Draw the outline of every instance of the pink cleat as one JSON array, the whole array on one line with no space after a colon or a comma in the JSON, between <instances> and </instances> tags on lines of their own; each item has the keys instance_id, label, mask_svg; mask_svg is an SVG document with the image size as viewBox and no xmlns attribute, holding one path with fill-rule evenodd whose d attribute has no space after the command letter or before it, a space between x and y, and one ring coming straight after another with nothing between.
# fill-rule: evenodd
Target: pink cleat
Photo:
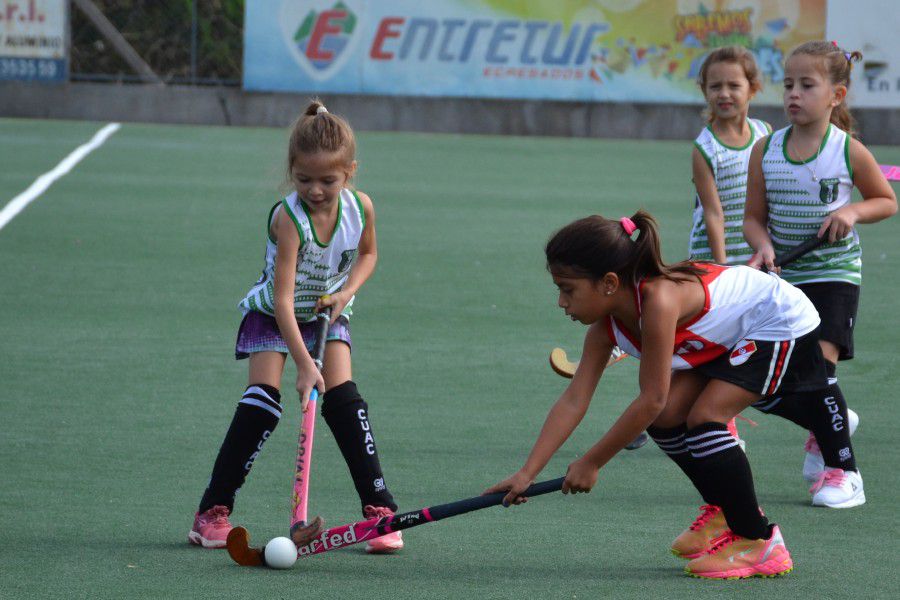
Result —
<instances>
[{"instance_id":1,"label":"pink cleat","mask_svg":"<svg viewBox=\"0 0 900 600\"><path fill-rule=\"evenodd\" d=\"M366 552L374 554L388 554L397 552L404 547L404 543L402 539L402 532L397 531L369 540L366 545ZM388 507L368 505L364 507L363 513L366 518L381 518L394 516L394 512Z\"/></svg>"},{"instance_id":2,"label":"pink cleat","mask_svg":"<svg viewBox=\"0 0 900 600\"><path fill-rule=\"evenodd\" d=\"M746 441L740 437L736 421L738 417L755 427L756 423L749 419L740 415L736 417L731 419L726 425L728 431L737 441L742 450L746 450Z\"/></svg>"},{"instance_id":3,"label":"pink cleat","mask_svg":"<svg viewBox=\"0 0 900 600\"><path fill-rule=\"evenodd\" d=\"M191 544L200 545L206 549L225 548L228 534L233 527L228 519L230 512L226 506L216 505L204 512L195 514L195 519L192 529L189 533L188 539Z\"/></svg>"},{"instance_id":4,"label":"pink cleat","mask_svg":"<svg viewBox=\"0 0 900 600\"><path fill-rule=\"evenodd\" d=\"M700 557L708 551L713 541L729 530L724 515L720 507L712 505L702 505L700 514L691 525L674 540L671 547L671 552L676 556L687 559L692 559Z\"/></svg>"},{"instance_id":5,"label":"pink cleat","mask_svg":"<svg viewBox=\"0 0 900 600\"><path fill-rule=\"evenodd\" d=\"M778 526L773 526L769 539L750 540L735 534L729 530L717 539L709 551L704 555L689 562L685 569L686 574L694 577L710 579L740 579L752 577L773 577L788 574L793 568L793 563Z\"/></svg>"}]
</instances>

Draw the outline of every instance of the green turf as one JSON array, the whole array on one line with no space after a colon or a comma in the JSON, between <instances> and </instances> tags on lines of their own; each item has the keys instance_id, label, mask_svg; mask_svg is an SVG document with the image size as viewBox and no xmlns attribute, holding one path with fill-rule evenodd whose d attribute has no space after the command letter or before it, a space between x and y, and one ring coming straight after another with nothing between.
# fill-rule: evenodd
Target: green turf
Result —
<instances>
[{"instance_id":1,"label":"green turf","mask_svg":"<svg viewBox=\"0 0 900 600\"><path fill-rule=\"evenodd\" d=\"M232 360L239 314L235 305L261 269L264 219L281 183L286 133L280 130L126 125L0 232L0 287L3 291L0 426L3 597L68 598L178 597L377 598L800 598L895 597L899 566L891 546L898 532L894 500L898 491L895 392L900 382L896 325L900 293L897 248L900 219L864 228L865 282L857 332L858 358L840 368L842 387L862 421L855 440L869 503L849 511L812 510L800 473L804 433L785 421L753 413L761 426L744 430L762 506L781 524L797 568L781 580L717 583L686 579L667 545L695 516L698 499L671 463L654 447L620 455L602 471L591 496L545 496L513 510L493 509L408 531L406 551L395 557L370 557L357 547L304 560L288 573L238 568L221 552L189 548L185 539L211 464L246 379L246 365ZM377 272L359 295L354 325L354 375L368 401L388 482L404 510L474 495L520 466L548 408L565 385L547 366L548 351L559 344L577 355L583 328L564 319L542 262L542 244L554 228L593 211L619 217L645 206L660 219L667 258L678 259L686 252L692 202L688 142L615 141L374 133L360 135L358 186L376 202L380 261ZM285 533L299 413L288 372L285 416L240 495L235 521L247 525L258 542ZM3 204L101 127L95 123L0 120L4 167L0 182ZM346 468L326 427L320 421L312 470L311 508L333 524L356 520L359 509ZM584 423L544 473L552 478L596 439L636 392L636 361L626 360L607 373ZM881 162L900 164L900 148L872 148Z\"/></svg>"}]
</instances>

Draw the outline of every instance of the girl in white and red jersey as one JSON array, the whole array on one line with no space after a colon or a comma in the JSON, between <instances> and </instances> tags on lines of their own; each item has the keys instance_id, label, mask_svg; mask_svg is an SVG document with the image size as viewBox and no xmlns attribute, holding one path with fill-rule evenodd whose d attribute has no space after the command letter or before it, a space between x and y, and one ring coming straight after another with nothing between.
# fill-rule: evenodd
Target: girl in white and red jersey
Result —
<instances>
[{"instance_id":1,"label":"girl in white and red jersey","mask_svg":"<svg viewBox=\"0 0 900 600\"><path fill-rule=\"evenodd\" d=\"M599 470L644 428L686 475L711 508L697 536L683 534L686 544L672 548L682 556L693 559L685 568L689 574L707 579L781 575L792 569L792 562L778 526L769 522L758 506L749 461L725 426L728 421L753 403L772 394L820 389L826 382L825 364L815 336L820 317L804 294L777 277L748 267L685 262L669 266L662 262L656 223L648 213L639 210L634 216L616 221L594 215L574 222L557 232L546 245L547 266L559 291L559 305L569 317L588 325L581 361L571 383L551 410L527 460L520 470L487 491L509 491L504 502L517 504L525 500L521 495L582 420L614 345L640 359L639 394L604 436L569 467L562 489L564 493L589 492L597 482ZM722 529L715 537L705 525L717 518Z\"/></svg>"}]
</instances>

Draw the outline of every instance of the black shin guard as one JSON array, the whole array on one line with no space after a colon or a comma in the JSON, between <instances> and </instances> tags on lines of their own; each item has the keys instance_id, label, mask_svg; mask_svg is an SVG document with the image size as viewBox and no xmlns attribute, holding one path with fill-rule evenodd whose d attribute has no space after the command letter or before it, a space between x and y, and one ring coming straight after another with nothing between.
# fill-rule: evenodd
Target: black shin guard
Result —
<instances>
[{"instance_id":1,"label":"black shin guard","mask_svg":"<svg viewBox=\"0 0 900 600\"><path fill-rule=\"evenodd\" d=\"M246 390L235 411L232 421L217 455L210 480L199 505L199 512L203 512L216 505L223 505L232 510L236 493L243 484L255 460L266 441L279 422L282 411L279 392L276 388L263 384L251 384Z\"/></svg>"},{"instance_id":2,"label":"black shin guard","mask_svg":"<svg viewBox=\"0 0 900 600\"><path fill-rule=\"evenodd\" d=\"M327 391L322 402L322 415L335 438L349 469L362 505L385 506L396 512L397 506L385 484L370 423L367 416L368 406L358 392L356 385L353 381L348 381Z\"/></svg>"},{"instance_id":3,"label":"black shin guard","mask_svg":"<svg viewBox=\"0 0 900 600\"><path fill-rule=\"evenodd\" d=\"M648 427L646 431L658 446L684 473L691 481L703 499L707 504L718 505L715 498L711 496L709 489L703 489L704 480L697 477L695 462L686 443L685 436L687 429L685 423L673 428Z\"/></svg>"},{"instance_id":4,"label":"black shin guard","mask_svg":"<svg viewBox=\"0 0 900 600\"><path fill-rule=\"evenodd\" d=\"M696 466L697 477L703 481L702 486L709 489L711 496L717 500L716 504L721 507L729 527L736 534L751 539L763 539L769 537L768 521L759 508L755 492L750 466L745 454L723 424L711 422L702 424L687 431L686 440Z\"/></svg>"},{"instance_id":5,"label":"black shin guard","mask_svg":"<svg viewBox=\"0 0 900 600\"><path fill-rule=\"evenodd\" d=\"M835 364L826 362L829 379L829 384L826 388L804 394L804 405L810 417L811 423L809 428L813 433L819 446L826 467L853 471L857 471L850 435L846 401L837 383Z\"/></svg>"}]
</instances>

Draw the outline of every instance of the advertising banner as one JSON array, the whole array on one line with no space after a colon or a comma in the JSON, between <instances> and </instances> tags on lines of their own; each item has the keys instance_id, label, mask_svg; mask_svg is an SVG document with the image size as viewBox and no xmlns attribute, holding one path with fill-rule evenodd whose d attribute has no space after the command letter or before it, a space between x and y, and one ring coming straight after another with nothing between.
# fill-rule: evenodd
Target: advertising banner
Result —
<instances>
[{"instance_id":1,"label":"advertising banner","mask_svg":"<svg viewBox=\"0 0 900 600\"><path fill-rule=\"evenodd\" d=\"M68 0L0 0L0 80L18 80L56 82L67 80L68 33Z\"/></svg>"},{"instance_id":2,"label":"advertising banner","mask_svg":"<svg viewBox=\"0 0 900 600\"><path fill-rule=\"evenodd\" d=\"M851 75L851 83L848 101L851 110L855 107L890 108L900 108L900 4L895 0L828 0L827 39L836 41L848 51L860 51L863 55L863 61L854 65Z\"/></svg>"},{"instance_id":3,"label":"advertising banner","mask_svg":"<svg viewBox=\"0 0 900 600\"><path fill-rule=\"evenodd\" d=\"M712 48L735 43L750 48L758 59L766 86L756 102L780 104L784 54L806 40L825 38L825 0L509 0L247 0L245 28L244 88L251 90L503 98L696 103L703 102L695 81L701 62Z\"/></svg>"}]
</instances>

